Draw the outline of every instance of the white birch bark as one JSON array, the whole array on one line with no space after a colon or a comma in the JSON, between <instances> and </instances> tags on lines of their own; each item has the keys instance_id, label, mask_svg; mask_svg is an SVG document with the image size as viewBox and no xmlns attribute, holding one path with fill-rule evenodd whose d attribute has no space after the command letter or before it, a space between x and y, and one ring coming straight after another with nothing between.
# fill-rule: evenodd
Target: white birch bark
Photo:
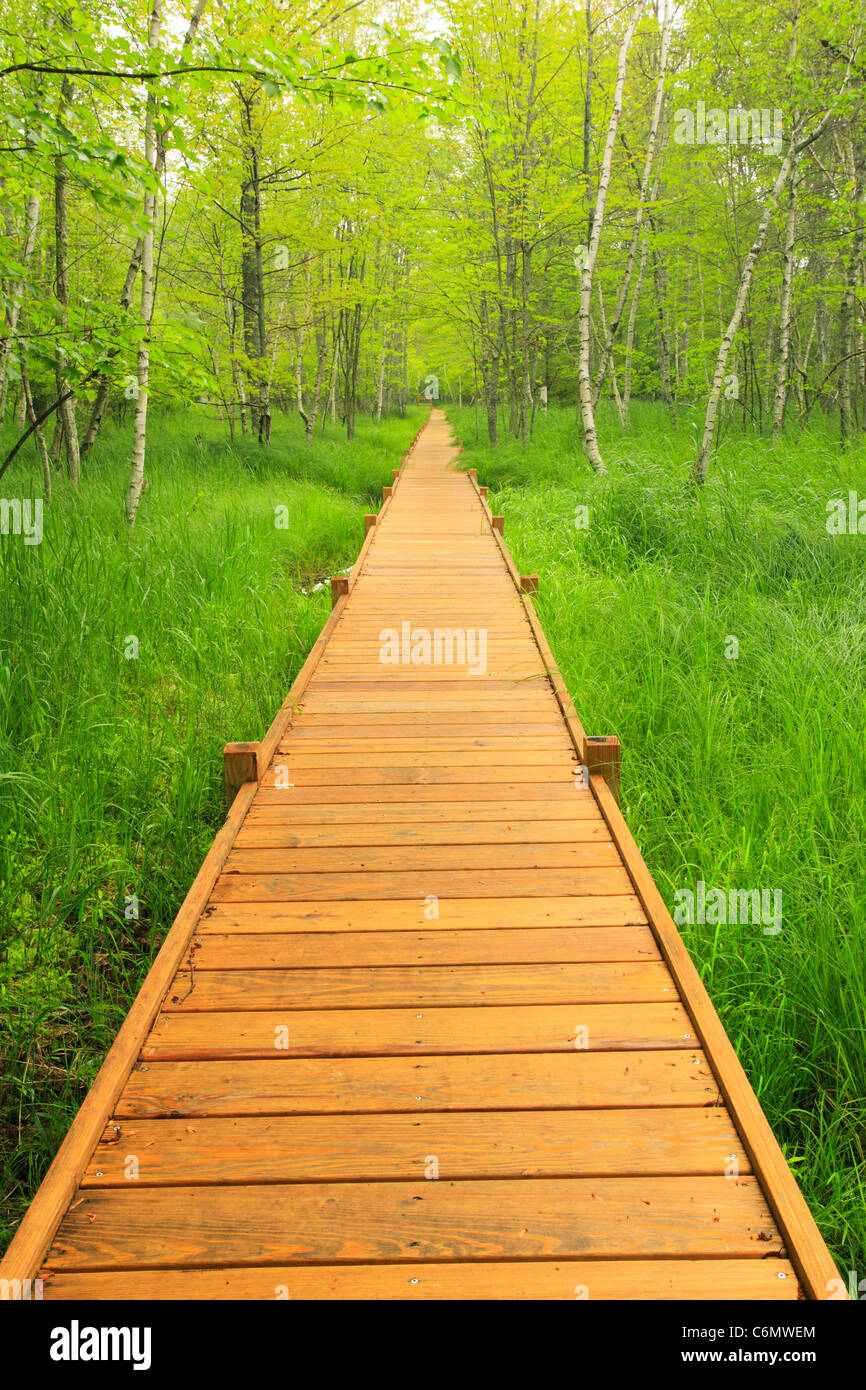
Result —
<instances>
[{"instance_id":1,"label":"white birch bark","mask_svg":"<svg viewBox=\"0 0 866 1390\"><path fill-rule=\"evenodd\" d=\"M791 334L791 313L797 217L797 180L799 157L792 159L789 187L789 203L784 235L782 281L779 315L779 342L774 394L772 431L774 440L778 440L783 427L788 387Z\"/></svg>"},{"instance_id":2,"label":"white birch bark","mask_svg":"<svg viewBox=\"0 0 866 1390\"><path fill-rule=\"evenodd\" d=\"M639 198L632 238L627 255L625 270L614 312L605 336L605 343L593 386L593 405L597 405L611 359L614 341L618 332L629 290L642 230L645 204L649 193L665 91L672 19L670 0L665 0L660 47L659 70L649 136L639 189Z\"/></svg>"},{"instance_id":3,"label":"white birch bark","mask_svg":"<svg viewBox=\"0 0 866 1390\"><path fill-rule=\"evenodd\" d=\"M137 383L130 478L125 503L126 518L130 525L134 524L144 482L149 376L150 342L154 295L154 252L156 209L156 191L147 189L144 198L145 231L142 239L141 278L140 338L137 362ZM157 162L156 115L156 95L152 85L148 89L145 123L145 159L155 175ZM148 32L148 46L152 50L158 46L162 19L162 0L153 0Z\"/></svg>"},{"instance_id":4,"label":"white birch bark","mask_svg":"<svg viewBox=\"0 0 866 1390\"><path fill-rule=\"evenodd\" d=\"M602 160L589 245L581 272L581 289L579 315L579 351L578 374L579 401L585 448L591 465L596 472L605 473L606 467L599 448L594 415L590 369L590 324L593 275L603 227L606 201L610 180L614 145L622 109L622 101L628 54L636 27L643 12L645 0L638 0L627 27L619 52L613 104Z\"/></svg>"},{"instance_id":5,"label":"white birch bark","mask_svg":"<svg viewBox=\"0 0 866 1390\"><path fill-rule=\"evenodd\" d=\"M694 479L699 485L705 482L714 436L715 426L728 357L741 322L755 267L764 243L771 216L791 171L793 163L805 149L817 140L827 125L850 78L851 62L849 58L846 72L837 99L825 111L815 128L809 135L799 138L799 129L795 128L786 154L763 208L755 237L743 264L733 313L721 340L711 387L709 393L701 442L693 470Z\"/></svg>"}]
</instances>

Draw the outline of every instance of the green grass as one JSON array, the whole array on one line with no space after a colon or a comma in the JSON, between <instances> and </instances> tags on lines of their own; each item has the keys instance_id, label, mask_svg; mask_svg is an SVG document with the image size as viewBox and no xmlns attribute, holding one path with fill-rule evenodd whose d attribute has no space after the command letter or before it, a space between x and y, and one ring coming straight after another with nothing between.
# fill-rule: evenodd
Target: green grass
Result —
<instances>
[{"instance_id":1,"label":"green grass","mask_svg":"<svg viewBox=\"0 0 866 1390\"><path fill-rule=\"evenodd\" d=\"M623 743L623 810L665 900L700 880L717 887L782 889L783 930L766 937L760 925L684 925L681 930L734 1045L840 1267L866 1277L864 973L864 790L866 786L866 536L828 535L826 501L851 489L866 499L866 441L843 456L829 426L786 438L776 451L767 440L729 428L701 494L688 483L698 417L684 411L674 427L661 409L637 403L628 434L602 411L600 437L610 473L598 479L582 459L571 410L558 409L538 421L529 446L504 441L496 451L476 439L473 411L448 409L466 447L463 461L489 486L491 507L506 517L506 538L520 570L540 574L539 614L587 732L618 734ZM575 529L577 505L589 506L589 528ZM726 659L729 636L739 639L739 657Z\"/></svg>"},{"instance_id":2,"label":"green grass","mask_svg":"<svg viewBox=\"0 0 866 1390\"><path fill-rule=\"evenodd\" d=\"M269 452L241 439L231 448L216 427L197 417L154 417L150 431L147 487L134 531L128 532L122 514L129 450L128 430L107 429L76 494L58 479L41 546L26 547L20 536L0 536L0 1011L4 1079L0 1096L0 1246L8 1239L68 1127L223 817L222 750L225 741L261 737L330 611L329 592L301 592L353 563L363 540L363 513L379 506L381 490L421 423L425 411L413 410L405 421L363 422L351 447L331 426L308 447L293 422L277 420ZM42 475L32 454L4 475L0 496L40 496ZM275 526L277 506L288 508L288 528ZM126 916L131 894L140 901L138 920ZM138 640L138 659L127 659L129 636Z\"/></svg>"}]
</instances>

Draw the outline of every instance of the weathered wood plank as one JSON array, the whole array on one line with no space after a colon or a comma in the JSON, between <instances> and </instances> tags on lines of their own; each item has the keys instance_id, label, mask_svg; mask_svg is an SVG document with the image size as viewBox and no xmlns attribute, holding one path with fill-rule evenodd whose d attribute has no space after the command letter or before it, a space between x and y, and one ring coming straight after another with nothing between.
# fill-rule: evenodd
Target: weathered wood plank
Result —
<instances>
[{"instance_id":1,"label":"weathered wood plank","mask_svg":"<svg viewBox=\"0 0 866 1390\"><path fill-rule=\"evenodd\" d=\"M783 1259L724 1259L545 1261L426 1263L422 1266L333 1264L123 1272L54 1274L45 1283L45 1300L260 1300L283 1299L327 1301L356 1300L567 1300L701 1300L796 1301L800 1296L798 1280L790 1263Z\"/></svg>"},{"instance_id":2,"label":"weathered wood plank","mask_svg":"<svg viewBox=\"0 0 866 1390\"><path fill-rule=\"evenodd\" d=\"M726 1171L750 1172L748 1160L728 1115L722 1108L456 1113L213 1118L118 1121L108 1127L89 1164L82 1187L128 1187L131 1157L136 1158L136 1183L141 1186L312 1181L424 1180L429 1172L443 1179L561 1176L724 1175Z\"/></svg>"},{"instance_id":3,"label":"weathered wood plank","mask_svg":"<svg viewBox=\"0 0 866 1390\"><path fill-rule=\"evenodd\" d=\"M457 930L336 932L272 932L219 934L206 928L196 936L195 973L211 970L283 969L330 966L407 966L563 962L602 962L660 960L659 950L647 926L544 929L529 931L511 928Z\"/></svg>"},{"instance_id":4,"label":"weathered wood plank","mask_svg":"<svg viewBox=\"0 0 866 1390\"><path fill-rule=\"evenodd\" d=\"M355 823L298 825L289 810L276 816L263 813L248 816L235 842L237 848L305 848L327 847L342 848L351 846L516 845L537 844L544 845L600 842L609 843L609 833L602 820L588 817L566 821L486 821L404 822L382 821Z\"/></svg>"},{"instance_id":5,"label":"weathered wood plank","mask_svg":"<svg viewBox=\"0 0 866 1390\"><path fill-rule=\"evenodd\" d=\"M560 842L553 844L490 844L446 845L305 847L287 848L276 846L234 848L226 861L223 874L283 874L302 873L337 874L363 872L416 874L443 870L581 868L617 867L620 863L619 855L609 839L595 838L574 843Z\"/></svg>"},{"instance_id":6,"label":"weathered wood plank","mask_svg":"<svg viewBox=\"0 0 866 1390\"><path fill-rule=\"evenodd\" d=\"M127 1268L139 1264L154 1268L290 1260L406 1261L535 1258L740 1257L763 1259L783 1252L766 1203L755 1178L693 1177L683 1178L580 1178L379 1183L308 1184L84 1190L61 1224L47 1260L54 1270Z\"/></svg>"},{"instance_id":7,"label":"weathered wood plank","mask_svg":"<svg viewBox=\"0 0 866 1390\"><path fill-rule=\"evenodd\" d=\"M203 1059L370 1055L543 1052L589 1050L693 1049L697 1038L687 1015L679 1003L631 1002L627 1004L580 1003L512 1006L494 1005L379 1007L316 1009L288 1008L222 1011L169 1009L160 1014L141 1051L144 1059L194 1058Z\"/></svg>"},{"instance_id":8,"label":"weathered wood plank","mask_svg":"<svg viewBox=\"0 0 866 1390\"><path fill-rule=\"evenodd\" d=\"M233 932L292 931L400 931L429 927L434 917L434 907L425 900L374 900L210 903L200 921L199 928ZM626 926L645 923L646 919L636 895L627 894L604 896L527 898L440 899L436 905L440 927L447 930L496 929L505 921L511 929L529 930L589 926Z\"/></svg>"},{"instance_id":9,"label":"weathered wood plank","mask_svg":"<svg viewBox=\"0 0 866 1390\"><path fill-rule=\"evenodd\" d=\"M620 895L628 891L629 882L622 867L588 868L576 869L525 869L384 871L280 874L227 873L221 875L212 892L212 902L317 900L400 898L423 899L432 894L441 899L456 897L503 897L512 893L519 896Z\"/></svg>"},{"instance_id":10,"label":"weathered wood plank","mask_svg":"<svg viewBox=\"0 0 866 1390\"><path fill-rule=\"evenodd\" d=\"M165 1010L190 1012L243 1010L254 1000L256 1010L302 1009L444 1007L442 1006L667 1002L677 997L668 969L661 961L605 962L570 964L514 964L334 967L282 969L195 971L193 978L187 968L179 971L163 1006Z\"/></svg>"}]
</instances>

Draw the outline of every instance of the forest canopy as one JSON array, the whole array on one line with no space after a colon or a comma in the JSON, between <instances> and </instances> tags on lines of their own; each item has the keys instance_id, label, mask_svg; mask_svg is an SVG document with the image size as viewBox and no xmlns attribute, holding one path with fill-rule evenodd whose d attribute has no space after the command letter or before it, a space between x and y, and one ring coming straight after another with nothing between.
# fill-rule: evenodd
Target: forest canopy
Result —
<instances>
[{"instance_id":1,"label":"forest canopy","mask_svg":"<svg viewBox=\"0 0 866 1390\"><path fill-rule=\"evenodd\" d=\"M6 8L2 26L2 277L6 324L0 347L0 415L40 448L47 491L56 464L77 480L109 408L133 422L126 515L134 521L144 479L148 406L199 405L267 448L273 409L299 413L310 436L327 412L353 435L357 412L400 413L417 393L479 403L490 435L525 439L548 401L575 405L575 432L593 468L605 470L594 424L598 400L612 396L624 427L633 397L702 404L703 422L692 463L702 481L725 414L778 436L787 418L806 423L815 409L836 411L843 444L866 418L866 342L863 309L863 6L808 4L587 3L584 7L524 0L512 7L480 0L430 5L250 3L220 0L130 6L43 2Z\"/></svg>"}]
</instances>

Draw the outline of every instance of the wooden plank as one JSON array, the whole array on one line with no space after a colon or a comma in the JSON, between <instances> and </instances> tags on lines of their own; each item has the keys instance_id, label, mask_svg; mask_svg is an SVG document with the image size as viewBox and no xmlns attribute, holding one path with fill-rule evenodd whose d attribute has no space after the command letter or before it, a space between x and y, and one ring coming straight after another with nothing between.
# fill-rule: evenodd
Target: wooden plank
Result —
<instances>
[{"instance_id":1,"label":"wooden plank","mask_svg":"<svg viewBox=\"0 0 866 1390\"><path fill-rule=\"evenodd\" d=\"M441 930L496 929L506 920L511 928L524 930L588 926L605 927L643 924L646 919L638 899L633 895L534 898L442 899L438 901L439 919L432 919L430 905L424 900L307 901L248 903L209 903L198 930L242 932L283 931L403 931L429 927L431 920L439 921Z\"/></svg>"},{"instance_id":2,"label":"wooden plank","mask_svg":"<svg viewBox=\"0 0 866 1390\"><path fill-rule=\"evenodd\" d=\"M444 768L428 763L415 767L406 763L393 767L374 766L368 763L359 767L306 767L287 755L279 755L261 780L262 787L273 787L275 779L275 769L282 760L289 774L289 782L300 791L321 787L349 792L354 787L368 788L371 801L375 801L375 792L394 787L454 787L461 784L473 784L473 792L479 776L487 777L488 795L494 795L497 788L524 783L537 784L547 778L546 785L562 787L564 791L574 790L574 765L566 760L558 765L551 763L502 763L481 767L471 767L458 762Z\"/></svg>"},{"instance_id":3,"label":"wooden plank","mask_svg":"<svg viewBox=\"0 0 866 1390\"><path fill-rule=\"evenodd\" d=\"M117 1121L108 1127L90 1162L81 1187L87 1188L127 1187L130 1157L136 1157L138 1186L315 1181L343 1182L423 1179L434 1155L440 1179L462 1179L551 1176L721 1175L736 1162L740 1174L751 1170L732 1123L723 1108L689 1109L471 1112L430 1114L201 1118L194 1125L183 1119Z\"/></svg>"},{"instance_id":4,"label":"wooden plank","mask_svg":"<svg viewBox=\"0 0 866 1390\"><path fill-rule=\"evenodd\" d=\"M284 1261L510 1259L540 1258L745 1257L760 1259L784 1253L758 1182L747 1176L735 1180L722 1177L656 1178L581 1178L333 1184L324 1193L318 1184L86 1190L64 1218L48 1257L53 1270L130 1268L133 1263L155 1268Z\"/></svg>"},{"instance_id":5,"label":"wooden plank","mask_svg":"<svg viewBox=\"0 0 866 1390\"><path fill-rule=\"evenodd\" d=\"M376 822L298 825L289 809L276 815L250 814L236 840L236 848L278 848L323 847L342 848L353 846L431 847L436 846L560 844L609 842L607 827L601 819L547 820L407 822L380 820Z\"/></svg>"},{"instance_id":6,"label":"wooden plank","mask_svg":"<svg viewBox=\"0 0 866 1390\"><path fill-rule=\"evenodd\" d=\"M697 1039L687 1014L677 1002L638 1002L621 1003L573 1002L565 1004L422 1006L416 998L408 1007L293 1008L217 1011L179 1009L162 1011L142 1049L142 1059L277 1059L285 1057L387 1056L432 1054L558 1052L667 1049L693 1050Z\"/></svg>"},{"instance_id":7,"label":"wooden plank","mask_svg":"<svg viewBox=\"0 0 866 1390\"><path fill-rule=\"evenodd\" d=\"M579 803L591 804L590 793L567 781L542 783L503 783L491 781L464 785L456 792L453 785L416 783L368 785L349 785L342 779L329 785L299 785L292 788L279 788L272 785L274 778L271 773L265 785L260 785L255 802L256 807L280 804L330 806L345 804L374 806L393 802L430 806L439 801L464 804L492 802L520 809L523 802L563 803L568 816Z\"/></svg>"},{"instance_id":8,"label":"wooden plank","mask_svg":"<svg viewBox=\"0 0 866 1390\"><path fill-rule=\"evenodd\" d=\"M206 927L196 935L195 971L217 970L339 966L520 963L659 960L659 950L647 926L523 930L519 929L402 931L262 933L217 934Z\"/></svg>"},{"instance_id":9,"label":"wooden plank","mask_svg":"<svg viewBox=\"0 0 866 1390\"><path fill-rule=\"evenodd\" d=\"M677 998L667 967L658 961L502 965L333 967L195 972L193 979L186 968L179 971L163 1006L166 1012L230 1011L244 1009L254 999L256 1010L362 1008L407 1008L478 1004L483 1005L636 1002L665 1002Z\"/></svg>"},{"instance_id":10,"label":"wooden plank","mask_svg":"<svg viewBox=\"0 0 866 1390\"><path fill-rule=\"evenodd\" d=\"M532 780L563 771L573 779L574 755L555 747L545 748L494 749L405 748L392 751L370 750L308 751L290 739L282 741L278 753L288 757L293 778L296 770L310 768L334 771L334 780L340 780L347 769L374 769L378 773L388 769L417 768L467 768L476 776L479 769L507 772L509 779L515 769L530 768L535 771Z\"/></svg>"},{"instance_id":11,"label":"wooden plank","mask_svg":"<svg viewBox=\"0 0 866 1390\"><path fill-rule=\"evenodd\" d=\"M228 874L271 874L369 872L391 873L396 872L409 873L461 869L493 869L592 868L615 867L620 864L619 856L609 839L573 843L537 844L400 845L282 848L274 846L235 848L227 859L224 872Z\"/></svg>"},{"instance_id":12,"label":"wooden plank","mask_svg":"<svg viewBox=\"0 0 866 1390\"><path fill-rule=\"evenodd\" d=\"M523 748L559 748L568 753L572 752L569 740L549 724L532 724L519 733L505 724L431 724L422 728L413 726L405 720L393 723L356 727L340 722L311 727L294 723L288 739L293 748L309 752L339 751L342 747L370 753L401 748L421 749L426 748L508 748L515 741Z\"/></svg>"},{"instance_id":13,"label":"wooden plank","mask_svg":"<svg viewBox=\"0 0 866 1390\"><path fill-rule=\"evenodd\" d=\"M596 803L588 791L551 795L549 799L515 798L481 800L469 805L465 800L443 799L441 789L431 790L429 798L412 789L407 790L407 801L393 795L365 803L362 792L340 800L329 800L318 792L314 800L305 789L296 796L292 789L260 788L247 819L248 823L338 825L363 821L371 825L400 822L404 824L442 822L473 824L506 819L517 821L569 821L586 818L603 825Z\"/></svg>"},{"instance_id":14,"label":"wooden plank","mask_svg":"<svg viewBox=\"0 0 866 1390\"><path fill-rule=\"evenodd\" d=\"M622 868L602 868L523 870L442 870L410 872L365 872L273 874L222 874L211 893L213 902L310 900L384 898L423 898L432 892L440 899L452 897L502 897L511 894L544 896L621 894L628 889L628 880Z\"/></svg>"},{"instance_id":15,"label":"wooden plank","mask_svg":"<svg viewBox=\"0 0 866 1390\"><path fill-rule=\"evenodd\" d=\"M45 1282L45 1300L260 1300L283 1299L327 1301L356 1300L567 1300L702 1300L795 1301L801 1296L796 1274L788 1261L775 1257L767 1260L723 1259L548 1261L429 1263L408 1268L405 1264L351 1265L278 1265L264 1267L54 1274Z\"/></svg>"}]
</instances>

